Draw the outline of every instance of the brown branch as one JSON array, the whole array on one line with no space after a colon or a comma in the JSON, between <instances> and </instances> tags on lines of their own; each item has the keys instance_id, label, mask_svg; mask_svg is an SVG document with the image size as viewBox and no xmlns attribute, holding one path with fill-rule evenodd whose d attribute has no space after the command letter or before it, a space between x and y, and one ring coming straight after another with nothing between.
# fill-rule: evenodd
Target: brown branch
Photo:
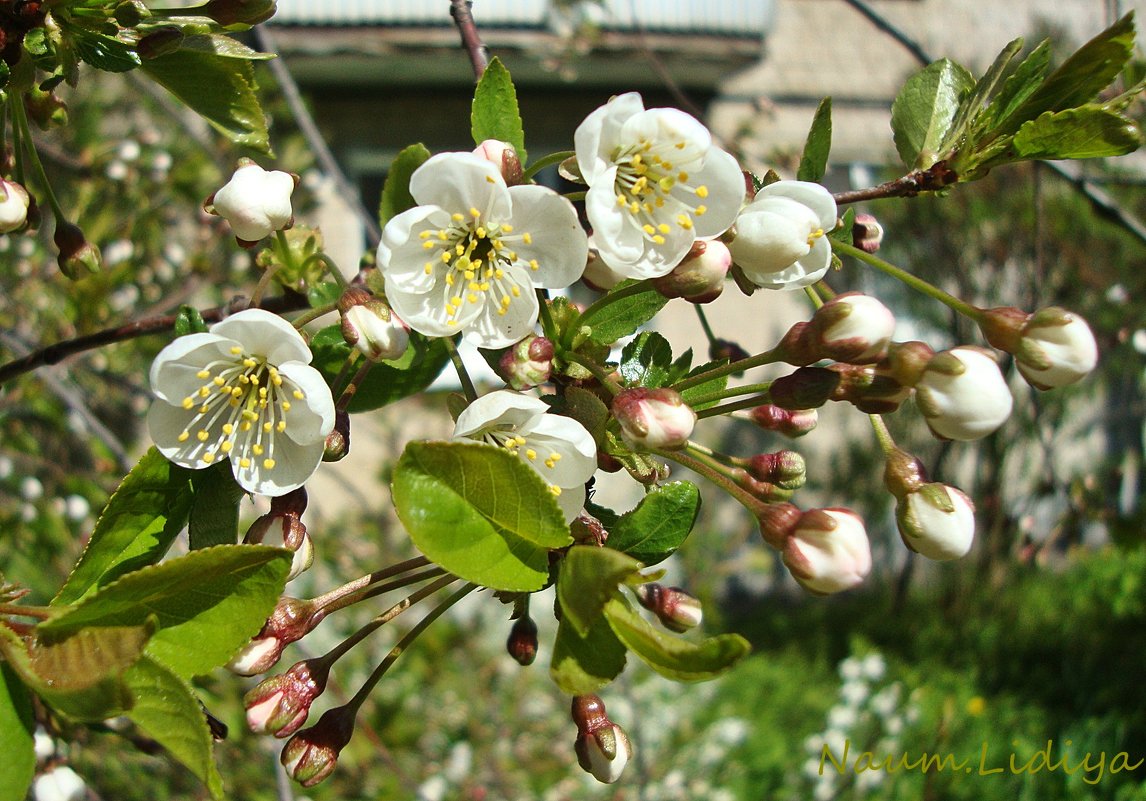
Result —
<instances>
[{"instance_id":1,"label":"brown branch","mask_svg":"<svg viewBox=\"0 0 1146 801\"><path fill-rule=\"evenodd\" d=\"M144 319L55 343L34 351L21 358L0 365L0 385L40 367L57 364L64 359L88 350L153 334L173 330L177 317L176 313ZM277 313L301 310L307 307L306 299L301 294L267 299L259 307ZM205 322L218 322L226 316L248 308L247 298L237 298L225 305L200 312Z\"/></svg>"},{"instance_id":2,"label":"brown branch","mask_svg":"<svg viewBox=\"0 0 1146 801\"><path fill-rule=\"evenodd\" d=\"M947 167L946 162L941 161L926 170L915 170L894 180L872 187L856 190L851 190L833 194L836 204L841 205L869 200L896 197L911 197L923 192L940 190L958 181L958 175Z\"/></svg>"},{"instance_id":3,"label":"brown branch","mask_svg":"<svg viewBox=\"0 0 1146 801\"><path fill-rule=\"evenodd\" d=\"M469 56L476 80L479 79L484 72L489 62L488 50L482 41L472 15L472 0L451 0L450 13L461 36L463 46Z\"/></svg>"}]
</instances>

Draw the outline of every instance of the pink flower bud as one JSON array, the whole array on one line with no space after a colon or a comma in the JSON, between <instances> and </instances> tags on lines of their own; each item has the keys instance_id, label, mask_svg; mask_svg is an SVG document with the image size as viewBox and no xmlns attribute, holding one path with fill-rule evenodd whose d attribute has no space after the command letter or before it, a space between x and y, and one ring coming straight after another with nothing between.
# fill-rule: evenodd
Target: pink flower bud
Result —
<instances>
[{"instance_id":1,"label":"pink flower bud","mask_svg":"<svg viewBox=\"0 0 1146 801\"><path fill-rule=\"evenodd\" d=\"M930 559L942 561L960 558L968 553L973 543L975 525L973 504L965 494L956 488L939 483L929 483L910 493L896 507L896 518L902 540L907 547Z\"/></svg>"},{"instance_id":2,"label":"pink flower bud","mask_svg":"<svg viewBox=\"0 0 1146 801\"><path fill-rule=\"evenodd\" d=\"M341 330L345 341L374 362L397 359L405 353L409 343L409 327L383 302L376 299L351 306L342 312Z\"/></svg>"},{"instance_id":3,"label":"pink flower bud","mask_svg":"<svg viewBox=\"0 0 1146 801\"><path fill-rule=\"evenodd\" d=\"M806 462L800 454L790 450L783 450L773 453L758 454L747 460L746 466L751 477L757 481L766 482L787 490L794 490L804 485L806 478Z\"/></svg>"},{"instance_id":4,"label":"pink flower bud","mask_svg":"<svg viewBox=\"0 0 1146 801\"><path fill-rule=\"evenodd\" d=\"M277 9L275 0L210 0L202 7L201 14L212 19L222 26L241 25L252 26L263 22L271 18L275 13Z\"/></svg>"},{"instance_id":5,"label":"pink flower bud","mask_svg":"<svg viewBox=\"0 0 1146 801\"><path fill-rule=\"evenodd\" d=\"M18 183L0 179L0 235L19 230L24 227L27 221L30 200L30 196L24 187Z\"/></svg>"},{"instance_id":6,"label":"pink flower bud","mask_svg":"<svg viewBox=\"0 0 1146 801\"><path fill-rule=\"evenodd\" d=\"M536 658L538 649L538 630L536 625L528 615L523 615L514 622L506 645L509 655L522 666L527 666L533 663Z\"/></svg>"},{"instance_id":7,"label":"pink flower bud","mask_svg":"<svg viewBox=\"0 0 1146 801\"><path fill-rule=\"evenodd\" d=\"M774 431L790 438L795 438L805 435L814 429L818 422L818 413L816 409L798 410L788 410L773 404L767 404L754 408L751 412L751 418L754 423L761 428L768 431Z\"/></svg>"},{"instance_id":8,"label":"pink flower bud","mask_svg":"<svg viewBox=\"0 0 1146 801\"><path fill-rule=\"evenodd\" d=\"M614 397L611 410L621 426L622 437L633 449L678 449L685 446L697 420L697 415L682 399L677 391L666 388L634 388L624 390Z\"/></svg>"},{"instance_id":9,"label":"pink flower bud","mask_svg":"<svg viewBox=\"0 0 1146 801\"><path fill-rule=\"evenodd\" d=\"M941 438L963 441L979 439L993 432L1003 424L1011 412L1013 400L1005 380L991 355L982 349L969 346L962 346L936 355L929 361L916 387L917 402L932 433Z\"/></svg>"},{"instance_id":10,"label":"pink flower bud","mask_svg":"<svg viewBox=\"0 0 1146 801\"><path fill-rule=\"evenodd\" d=\"M530 335L506 350L499 362L499 372L508 385L515 390L522 391L542 384L549 380L555 351L553 343L545 337Z\"/></svg>"},{"instance_id":11,"label":"pink flower bud","mask_svg":"<svg viewBox=\"0 0 1146 801\"><path fill-rule=\"evenodd\" d=\"M287 577L288 582L311 567L314 557L314 546L305 526L301 521L301 515L305 512L308 501L306 490L301 487L283 495L272 498L270 511L256 520L249 528L243 542L249 544L263 543L268 533L275 530L281 534L281 546L294 552L291 568Z\"/></svg>"},{"instance_id":12,"label":"pink flower bud","mask_svg":"<svg viewBox=\"0 0 1146 801\"><path fill-rule=\"evenodd\" d=\"M885 355L895 328L895 319L890 310L876 298L858 293L849 293L838 296L815 312L810 330L815 331L821 357L852 364L877 363Z\"/></svg>"},{"instance_id":13,"label":"pink flower bud","mask_svg":"<svg viewBox=\"0 0 1146 801\"><path fill-rule=\"evenodd\" d=\"M321 782L334 771L340 752L349 742L353 733L354 715L347 712L347 707L340 707L326 711L316 724L294 734L281 751L280 760L289 776L304 787L311 787Z\"/></svg>"},{"instance_id":14,"label":"pink flower bud","mask_svg":"<svg viewBox=\"0 0 1146 801\"><path fill-rule=\"evenodd\" d=\"M632 754L632 746L624 730L609 720L600 698L594 695L575 696L572 703L573 719L578 729L578 736L575 742L575 750L580 767L602 783L614 783L619 779Z\"/></svg>"},{"instance_id":15,"label":"pink flower bud","mask_svg":"<svg viewBox=\"0 0 1146 801\"><path fill-rule=\"evenodd\" d=\"M316 627L326 615L311 601L284 596L279 601L273 613L256 636L227 665L228 669L239 675L256 675L267 671L277 663L287 645L300 639Z\"/></svg>"},{"instance_id":16,"label":"pink flower bud","mask_svg":"<svg viewBox=\"0 0 1146 801\"><path fill-rule=\"evenodd\" d=\"M654 613L663 625L670 630L682 633L699 625L702 621L703 613L701 604L698 599L678 587L667 588L657 583L640 584L635 590L638 601L645 608Z\"/></svg>"},{"instance_id":17,"label":"pink flower bud","mask_svg":"<svg viewBox=\"0 0 1146 801\"><path fill-rule=\"evenodd\" d=\"M203 210L224 217L230 225L241 247L249 248L274 231L288 229L294 220L290 199L298 181L297 176L281 171L267 171L251 160L242 158L230 181L205 202Z\"/></svg>"},{"instance_id":18,"label":"pink flower bud","mask_svg":"<svg viewBox=\"0 0 1146 801\"><path fill-rule=\"evenodd\" d=\"M325 689L329 673L326 663L319 660L309 660L298 663L281 675L268 678L247 693L244 698L248 726L253 733L271 734L279 738L288 737L300 728L308 716L310 707Z\"/></svg>"},{"instance_id":19,"label":"pink flower bud","mask_svg":"<svg viewBox=\"0 0 1146 801\"><path fill-rule=\"evenodd\" d=\"M709 241L697 240L683 260L666 275L654 279L653 283L658 292L668 298L682 298L696 304L708 303L719 297L723 290L726 277L731 266L731 255L726 245L718 240Z\"/></svg>"},{"instance_id":20,"label":"pink flower bud","mask_svg":"<svg viewBox=\"0 0 1146 801\"><path fill-rule=\"evenodd\" d=\"M277 664L287 643L273 636L263 636L254 638L236 654L227 664L227 669L238 675L247 676L252 676L264 673Z\"/></svg>"},{"instance_id":21,"label":"pink flower bud","mask_svg":"<svg viewBox=\"0 0 1146 801\"><path fill-rule=\"evenodd\" d=\"M833 394L840 382L839 374L827 368L813 367L800 367L791 374L778 378L772 382L769 391L770 398L773 404L785 409L806 410L822 406Z\"/></svg>"},{"instance_id":22,"label":"pink flower bud","mask_svg":"<svg viewBox=\"0 0 1146 801\"><path fill-rule=\"evenodd\" d=\"M498 140L488 139L478 145L473 154L489 161L497 166L508 186L514 186L521 183L523 171L520 158L515 149L510 143Z\"/></svg>"},{"instance_id":23,"label":"pink flower bud","mask_svg":"<svg viewBox=\"0 0 1146 801\"><path fill-rule=\"evenodd\" d=\"M826 595L853 588L862 582L871 570L872 562L869 543L862 519L852 511L844 509L824 509L805 512L785 544L782 555L783 561L796 580L806 589L815 594Z\"/></svg>"},{"instance_id":24,"label":"pink flower bud","mask_svg":"<svg viewBox=\"0 0 1146 801\"><path fill-rule=\"evenodd\" d=\"M855 215L852 227L852 242L854 246L870 254L874 253L879 250L884 234L884 229L873 215L866 213L860 213Z\"/></svg>"}]
</instances>

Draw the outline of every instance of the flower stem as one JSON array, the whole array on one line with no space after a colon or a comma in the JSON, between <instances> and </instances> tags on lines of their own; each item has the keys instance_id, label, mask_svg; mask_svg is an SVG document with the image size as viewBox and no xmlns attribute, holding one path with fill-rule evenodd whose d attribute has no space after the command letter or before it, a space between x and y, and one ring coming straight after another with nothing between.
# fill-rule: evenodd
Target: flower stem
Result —
<instances>
[{"instance_id":1,"label":"flower stem","mask_svg":"<svg viewBox=\"0 0 1146 801\"><path fill-rule=\"evenodd\" d=\"M817 310L823 307L824 303L823 300L817 291L815 286L809 286L804 288L805 293Z\"/></svg>"},{"instance_id":2,"label":"flower stem","mask_svg":"<svg viewBox=\"0 0 1146 801\"><path fill-rule=\"evenodd\" d=\"M448 571L435 567L418 573L414 573L386 582L374 584L343 596L322 609L324 616L359 602L385 594L394 590L420 583L424 581L446 575Z\"/></svg>"},{"instance_id":3,"label":"flower stem","mask_svg":"<svg viewBox=\"0 0 1146 801\"><path fill-rule=\"evenodd\" d=\"M313 599L312 602L319 608L324 608L333 604L341 598L383 580L431 564L425 556L419 556L390 566L363 576Z\"/></svg>"},{"instance_id":4,"label":"flower stem","mask_svg":"<svg viewBox=\"0 0 1146 801\"><path fill-rule=\"evenodd\" d=\"M336 407L337 411L345 411L356 393L358 388L374 364L374 362L367 358L357 371L351 380L342 391L337 402Z\"/></svg>"},{"instance_id":5,"label":"flower stem","mask_svg":"<svg viewBox=\"0 0 1146 801\"><path fill-rule=\"evenodd\" d=\"M444 338L444 340L450 359L453 364L468 402L472 402L478 398L477 393L473 383L466 369L460 354L454 341L452 338Z\"/></svg>"},{"instance_id":6,"label":"flower stem","mask_svg":"<svg viewBox=\"0 0 1146 801\"><path fill-rule=\"evenodd\" d=\"M300 270L305 271L308 266L313 262L321 262L325 267L327 272L336 282L341 290L344 291L349 287L349 283L336 263L325 253L319 252L311 255L304 260Z\"/></svg>"},{"instance_id":7,"label":"flower stem","mask_svg":"<svg viewBox=\"0 0 1146 801\"><path fill-rule=\"evenodd\" d=\"M896 450L896 445L882 417L877 414L871 414L869 417L878 442L883 453L886 457Z\"/></svg>"},{"instance_id":8,"label":"flower stem","mask_svg":"<svg viewBox=\"0 0 1146 801\"><path fill-rule=\"evenodd\" d=\"M479 586L475 584L470 583L460 589L432 610L420 621L394 646L351 700L347 703L347 707L356 708L362 704L365 699L393 664L426 629L451 607ZM449 576L451 581L457 577Z\"/></svg>"},{"instance_id":9,"label":"flower stem","mask_svg":"<svg viewBox=\"0 0 1146 801\"><path fill-rule=\"evenodd\" d=\"M718 343L718 339L715 335L713 330L701 305L697 304L693 304L696 313L701 326L706 336L711 347L716 347Z\"/></svg>"},{"instance_id":10,"label":"flower stem","mask_svg":"<svg viewBox=\"0 0 1146 801\"><path fill-rule=\"evenodd\" d=\"M46 607L28 606L23 606L16 604L6 604L0 604L0 615L8 615L22 617L30 617L44 620L48 619L52 616L53 611Z\"/></svg>"},{"instance_id":11,"label":"flower stem","mask_svg":"<svg viewBox=\"0 0 1146 801\"><path fill-rule=\"evenodd\" d=\"M721 415L731 412L753 408L770 402L770 395L766 392L751 397L698 411L696 416L700 419Z\"/></svg>"},{"instance_id":12,"label":"flower stem","mask_svg":"<svg viewBox=\"0 0 1146 801\"><path fill-rule=\"evenodd\" d=\"M751 368L780 361L783 356L783 349L778 347L760 354L727 364L686 379L675 384L673 388L679 392L726 375L744 371Z\"/></svg>"},{"instance_id":13,"label":"flower stem","mask_svg":"<svg viewBox=\"0 0 1146 801\"><path fill-rule=\"evenodd\" d=\"M293 320L292 324L296 329L300 329L314 320L327 314L337 310L337 301L331 303L316 307L305 312Z\"/></svg>"},{"instance_id":14,"label":"flower stem","mask_svg":"<svg viewBox=\"0 0 1146 801\"><path fill-rule=\"evenodd\" d=\"M12 111L14 127L23 143L25 152L30 160L42 185L52 211L58 222L64 222L67 217L60 205L52 188L47 175L32 138L25 110L21 98L14 98L10 104Z\"/></svg>"},{"instance_id":15,"label":"flower stem","mask_svg":"<svg viewBox=\"0 0 1146 801\"><path fill-rule=\"evenodd\" d=\"M535 175L543 169L549 166L560 163L575 155L575 151L559 151L543 157L533 162L523 171L522 178L523 182L527 182Z\"/></svg>"},{"instance_id":16,"label":"flower stem","mask_svg":"<svg viewBox=\"0 0 1146 801\"><path fill-rule=\"evenodd\" d=\"M955 311L978 323L982 319L983 311L944 291L924 280L852 245L833 240L832 247L839 254L851 256L899 280L915 290L943 303Z\"/></svg>"},{"instance_id":17,"label":"flower stem","mask_svg":"<svg viewBox=\"0 0 1146 801\"><path fill-rule=\"evenodd\" d=\"M725 472L722 465L716 464L714 459L705 454L701 448L690 442L686 445L684 450L658 450L652 451L662 457L673 461L698 473L727 493L754 515L766 504L737 485Z\"/></svg>"},{"instance_id":18,"label":"flower stem","mask_svg":"<svg viewBox=\"0 0 1146 801\"><path fill-rule=\"evenodd\" d=\"M544 336L552 342L557 342L557 332L548 304L548 292L543 289L535 289L539 305L539 318L541 322Z\"/></svg>"},{"instance_id":19,"label":"flower stem","mask_svg":"<svg viewBox=\"0 0 1146 801\"><path fill-rule=\"evenodd\" d=\"M280 263L275 263L268 267L260 277L252 293L247 306L249 308L254 308L258 306L270 283L276 273L284 266Z\"/></svg>"},{"instance_id":20,"label":"flower stem","mask_svg":"<svg viewBox=\"0 0 1146 801\"><path fill-rule=\"evenodd\" d=\"M560 355L567 361L575 363L590 371L594 376L611 395L617 395L622 389L611 377L606 370L592 360L574 351L566 351Z\"/></svg>"}]
</instances>

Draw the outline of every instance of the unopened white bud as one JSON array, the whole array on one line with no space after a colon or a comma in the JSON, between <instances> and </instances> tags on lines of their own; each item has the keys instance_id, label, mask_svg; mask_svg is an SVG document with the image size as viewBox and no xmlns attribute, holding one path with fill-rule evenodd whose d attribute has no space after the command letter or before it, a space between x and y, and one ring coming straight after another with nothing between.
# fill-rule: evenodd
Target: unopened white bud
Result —
<instances>
[{"instance_id":1,"label":"unopened white bud","mask_svg":"<svg viewBox=\"0 0 1146 801\"><path fill-rule=\"evenodd\" d=\"M894 332L896 321L891 311L875 297L857 293L849 293L833 299L816 312L815 318L819 332L819 344L826 357L853 364L864 364L876 362L885 354Z\"/></svg>"},{"instance_id":2,"label":"unopened white bud","mask_svg":"<svg viewBox=\"0 0 1146 801\"><path fill-rule=\"evenodd\" d=\"M229 182L203 205L206 211L220 215L227 220L240 244L250 246L277 230L288 228L292 221L291 195L297 183L297 177L283 171L267 171L249 159L242 159Z\"/></svg>"},{"instance_id":3,"label":"unopened white bud","mask_svg":"<svg viewBox=\"0 0 1146 801\"><path fill-rule=\"evenodd\" d=\"M632 756L632 747L626 732L616 723L610 723L579 737L574 745L580 766L600 782L612 784L619 779Z\"/></svg>"},{"instance_id":4,"label":"unopened white bud","mask_svg":"<svg viewBox=\"0 0 1146 801\"><path fill-rule=\"evenodd\" d=\"M1057 388L1077 382L1094 369L1097 363L1098 351L1096 340L1086 321L1079 316L1056 308L1050 308L1034 313L1024 326L1020 346L1015 355L1018 370L1029 383L1039 389Z\"/></svg>"},{"instance_id":5,"label":"unopened white bud","mask_svg":"<svg viewBox=\"0 0 1146 801\"><path fill-rule=\"evenodd\" d=\"M1013 399L1003 376L991 355L981 349L969 346L962 346L933 356L915 387L919 406L932 432L941 438L963 441L979 439L997 430L1009 416L1013 405Z\"/></svg>"},{"instance_id":6,"label":"unopened white bud","mask_svg":"<svg viewBox=\"0 0 1146 801\"><path fill-rule=\"evenodd\" d=\"M621 427L622 438L632 447L639 449L679 449L687 443L697 420L697 415L683 400L679 393L671 389L631 388L618 393L612 401L612 410Z\"/></svg>"},{"instance_id":7,"label":"unopened white bud","mask_svg":"<svg viewBox=\"0 0 1146 801\"><path fill-rule=\"evenodd\" d=\"M86 796L86 785L82 778L68 766L60 765L50 769L36 778L32 787L32 798L36 801L82 801Z\"/></svg>"},{"instance_id":8,"label":"unopened white bud","mask_svg":"<svg viewBox=\"0 0 1146 801\"><path fill-rule=\"evenodd\" d=\"M0 179L0 235L21 229L26 224L30 201L30 196L24 187L18 183Z\"/></svg>"},{"instance_id":9,"label":"unopened white bud","mask_svg":"<svg viewBox=\"0 0 1146 801\"><path fill-rule=\"evenodd\" d=\"M405 353L409 343L409 329L401 319L389 308L378 302L369 302L351 307L342 313L342 330L344 338L368 358L374 361L397 359Z\"/></svg>"},{"instance_id":10,"label":"unopened white bud","mask_svg":"<svg viewBox=\"0 0 1146 801\"><path fill-rule=\"evenodd\" d=\"M783 560L795 579L806 589L816 594L831 594L852 588L861 583L871 570L872 562L869 543L862 519L852 511L844 509L822 509L805 512L799 519L790 537L786 540L782 554Z\"/></svg>"},{"instance_id":11,"label":"unopened white bud","mask_svg":"<svg viewBox=\"0 0 1146 801\"><path fill-rule=\"evenodd\" d=\"M960 558L968 553L973 543L975 525L973 504L965 494L956 488L938 483L930 483L909 494L897 506L896 515L900 534L907 547L930 559L942 561Z\"/></svg>"}]
</instances>

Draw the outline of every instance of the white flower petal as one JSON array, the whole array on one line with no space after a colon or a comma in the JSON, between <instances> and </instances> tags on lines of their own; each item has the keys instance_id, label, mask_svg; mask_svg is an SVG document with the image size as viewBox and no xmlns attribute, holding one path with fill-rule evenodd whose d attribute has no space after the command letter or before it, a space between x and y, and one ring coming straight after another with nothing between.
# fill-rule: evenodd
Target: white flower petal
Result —
<instances>
[{"instance_id":1,"label":"white flower petal","mask_svg":"<svg viewBox=\"0 0 1146 801\"><path fill-rule=\"evenodd\" d=\"M620 133L626 121L633 116L645 111L640 93L630 92L613 97L608 103L592 112L577 128L574 135L576 158L583 177L592 185L612 165L612 154L620 141Z\"/></svg>"},{"instance_id":2,"label":"white flower petal","mask_svg":"<svg viewBox=\"0 0 1146 801\"><path fill-rule=\"evenodd\" d=\"M334 402L330 391L318 370L302 362L287 362L278 366L281 375L295 384L305 397L301 400L292 398L292 406L283 414L287 424L284 434L299 444L309 444L324 441L333 429L335 418Z\"/></svg>"},{"instance_id":3,"label":"white flower petal","mask_svg":"<svg viewBox=\"0 0 1146 801\"><path fill-rule=\"evenodd\" d=\"M272 469L265 468L262 459L251 459L248 467L243 467L237 459L231 459L233 473L237 482L248 492L275 497L283 495L301 487L317 469L324 451L324 440L306 444L299 444L286 437L275 439L275 463Z\"/></svg>"},{"instance_id":4,"label":"white flower petal","mask_svg":"<svg viewBox=\"0 0 1146 801\"><path fill-rule=\"evenodd\" d=\"M254 308L238 312L211 327L210 333L240 342L246 354L262 357L272 364L278 364L289 361L310 362L312 357L310 350L300 333L288 322L277 315L262 309Z\"/></svg>"},{"instance_id":5,"label":"white flower petal","mask_svg":"<svg viewBox=\"0 0 1146 801\"><path fill-rule=\"evenodd\" d=\"M479 347L488 348L499 348L514 344L533 331L539 312L539 303L536 293L529 279L529 271L515 264L503 268L504 278L499 282L503 290L518 289L519 294L511 297L510 304L502 306L486 293L479 300L477 314L460 324L466 327L465 339Z\"/></svg>"},{"instance_id":6,"label":"white flower petal","mask_svg":"<svg viewBox=\"0 0 1146 801\"><path fill-rule=\"evenodd\" d=\"M752 203L778 197L787 198L806 206L814 213L825 232L834 228L836 222L837 206L830 192L819 184L802 181L779 181L762 188Z\"/></svg>"},{"instance_id":7,"label":"white flower petal","mask_svg":"<svg viewBox=\"0 0 1146 801\"><path fill-rule=\"evenodd\" d=\"M659 108L643 111L626 119L620 131L620 141L624 143L642 141L671 141L678 153L673 163L679 168L685 162L702 157L712 145L712 137L707 128L692 116L680 110L671 108Z\"/></svg>"},{"instance_id":8,"label":"white flower petal","mask_svg":"<svg viewBox=\"0 0 1146 801\"><path fill-rule=\"evenodd\" d=\"M553 468L542 466L537 469L548 481L561 487L574 487L585 483L596 470L596 445L591 435L578 421L555 414L543 414L521 428L521 434L539 447L539 459L544 459L545 452L558 454L561 458L555 461Z\"/></svg>"},{"instance_id":9,"label":"white flower petal","mask_svg":"<svg viewBox=\"0 0 1146 801\"><path fill-rule=\"evenodd\" d=\"M546 288L564 288L576 282L584 272L588 255L588 239L579 222L576 211L568 200L541 186L529 185L513 187L509 190L513 205L512 223L515 233L531 232L532 244L521 243L513 245L520 258L525 261L536 260L540 268L530 276L534 285Z\"/></svg>"},{"instance_id":10,"label":"white flower petal","mask_svg":"<svg viewBox=\"0 0 1146 801\"><path fill-rule=\"evenodd\" d=\"M383 271L386 282L400 287L406 293L428 293L436 284L437 274L425 272L426 253L419 235L423 230L435 232L450 226L450 214L437 206L419 206L396 215L385 226L378 248L378 265Z\"/></svg>"},{"instance_id":11,"label":"white flower petal","mask_svg":"<svg viewBox=\"0 0 1146 801\"><path fill-rule=\"evenodd\" d=\"M493 428L514 428L523 425L533 417L546 413L548 406L537 398L506 390L499 390L482 396L473 401L461 412L455 424L454 438L480 438L481 430Z\"/></svg>"},{"instance_id":12,"label":"white flower petal","mask_svg":"<svg viewBox=\"0 0 1146 801\"><path fill-rule=\"evenodd\" d=\"M230 357L229 348L239 343L211 332L185 335L177 338L160 351L150 369L150 384L155 395L164 401L178 403L199 389L203 382L197 375L201 367L216 359Z\"/></svg>"},{"instance_id":13,"label":"white flower petal","mask_svg":"<svg viewBox=\"0 0 1146 801\"><path fill-rule=\"evenodd\" d=\"M432 205L440 207L449 213L468 214L471 207L481 212L482 219L502 220L508 216L511 206L507 187L496 165L471 153L449 152L433 156L414 172L410 180L410 192L419 205Z\"/></svg>"},{"instance_id":14,"label":"white flower petal","mask_svg":"<svg viewBox=\"0 0 1146 801\"><path fill-rule=\"evenodd\" d=\"M584 507L587 497L587 493L584 487L572 487L570 488L562 488L561 494L556 496L557 502L564 515L566 522L572 522L581 512Z\"/></svg>"},{"instance_id":15,"label":"white flower petal","mask_svg":"<svg viewBox=\"0 0 1146 801\"><path fill-rule=\"evenodd\" d=\"M146 421L149 434L156 447L164 457L178 465L192 469L198 469L206 466L200 462L201 453L212 448L222 437L222 420L208 429L208 437L204 442L193 436L183 442L178 441L180 434L190 426L196 415L195 410L185 410L181 407L161 401L151 404Z\"/></svg>"},{"instance_id":16,"label":"white flower petal","mask_svg":"<svg viewBox=\"0 0 1146 801\"><path fill-rule=\"evenodd\" d=\"M703 203L706 207L705 214L693 214L696 238L717 237L732 225L743 204L746 190L740 165L733 156L717 148L712 148L707 153L703 168L691 172L690 183L695 186L717 187L733 189L708 193L706 198L698 200L694 197L688 198L692 204ZM680 194L683 190L678 189L675 193Z\"/></svg>"},{"instance_id":17,"label":"white flower petal","mask_svg":"<svg viewBox=\"0 0 1146 801\"><path fill-rule=\"evenodd\" d=\"M614 184L617 168L614 166L587 190L586 197L586 213L594 232L594 241L602 258L620 272L624 272L622 266L632 265L639 261L645 251L645 239L639 227L627 214L617 213L617 202Z\"/></svg>"}]
</instances>

